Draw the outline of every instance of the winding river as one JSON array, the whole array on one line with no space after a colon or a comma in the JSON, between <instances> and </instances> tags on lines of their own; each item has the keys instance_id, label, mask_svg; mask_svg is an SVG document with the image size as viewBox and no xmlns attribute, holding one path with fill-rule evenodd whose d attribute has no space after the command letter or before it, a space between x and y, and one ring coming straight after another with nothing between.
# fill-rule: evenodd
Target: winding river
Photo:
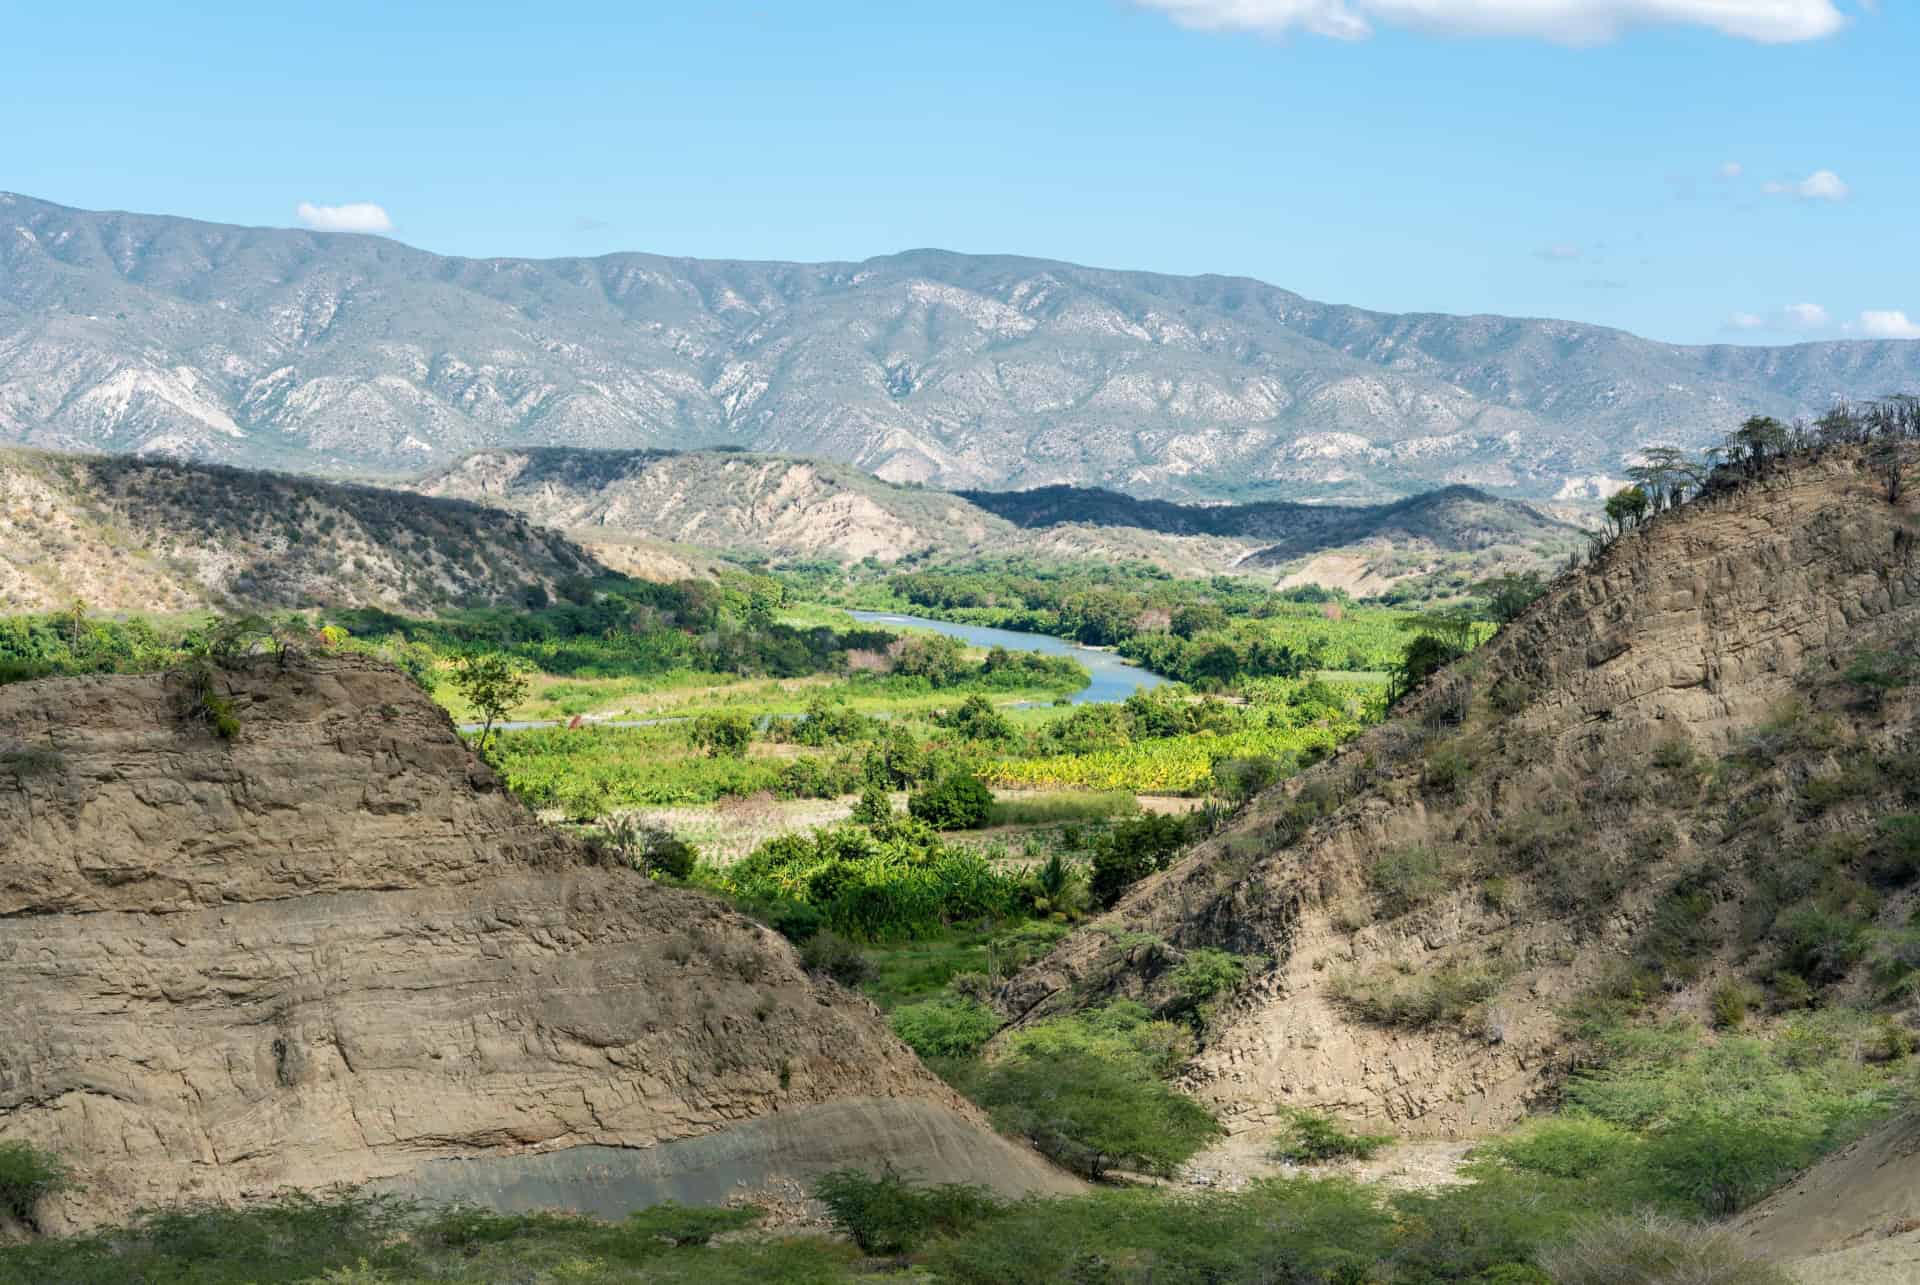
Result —
<instances>
[{"instance_id":1,"label":"winding river","mask_svg":"<svg viewBox=\"0 0 1920 1285\"><path fill-rule=\"evenodd\" d=\"M1069 698L1073 704L1122 702L1137 689L1159 686L1169 680L1114 654L1039 634L950 622L894 613L855 610L848 613L863 623L922 629L952 636L972 646L989 649L997 645L1011 651L1030 651L1070 657L1080 662L1091 674L1091 683ZM622 727L651 726L683 721L686 716L670 715L638 719L589 719L595 726ZM494 725L496 731L529 730L563 725L565 720L502 721ZM481 730L478 722L460 724L460 730L469 732Z\"/></svg>"},{"instance_id":2,"label":"winding river","mask_svg":"<svg viewBox=\"0 0 1920 1285\"><path fill-rule=\"evenodd\" d=\"M1138 689L1159 686L1168 680L1114 654L1038 634L950 622L893 613L856 610L848 613L864 623L922 629L953 636L972 646L983 648L1002 647L1010 651L1030 651L1070 657L1083 665L1093 677L1090 684L1071 697L1072 704L1121 702Z\"/></svg>"}]
</instances>

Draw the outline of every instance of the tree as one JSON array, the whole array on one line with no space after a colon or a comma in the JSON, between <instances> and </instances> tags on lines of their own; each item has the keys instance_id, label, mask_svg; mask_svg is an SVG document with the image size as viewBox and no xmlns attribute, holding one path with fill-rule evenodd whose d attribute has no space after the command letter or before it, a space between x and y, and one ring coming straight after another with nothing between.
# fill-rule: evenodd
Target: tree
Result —
<instances>
[{"instance_id":1,"label":"tree","mask_svg":"<svg viewBox=\"0 0 1920 1285\"><path fill-rule=\"evenodd\" d=\"M1168 866L1189 836L1186 818L1170 815L1145 814L1131 820L1120 822L1096 843L1089 890L1102 908L1111 908L1134 883Z\"/></svg>"},{"instance_id":2,"label":"tree","mask_svg":"<svg viewBox=\"0 0 1920 1285\"><path fill-rule=\"evenodd\" d=\"M890 796L885 788L879 782L870 780L865 786L850 816L852 822L873 829L883 829L891 825L895 817Z\"/></svg>"},{"instance_id":3,"label":"tree","mask_svg":"<svg viewBox=\"0 0 1920 1285\"><path fill-rule=\"evenodd\" d=\"M1750 475L1764 475L1768 462L1786 451L1789 440L1789 432L1786 426L1776 419L1766 416L1755 416L1748 419L1728 437L1725 448L1728 459Z\"/></svg>"},{"instance_id":4,"label":"tree","mask_svg":"<svg viewBox=\"0 0 1920 1285\"><path fill-rule=\"evenodd\" d=\"M1530 571L1519 573L1507 573L1485 581L1475 587L1476 592L1486 597L1489 613L1497 624L1504 626L1513 622L1522 612L1545 592L1546 585L1539 573Z\"/></svg>"},{"instance_id":5,"label":"tree","mask_svg":"<svg viewBox=\"0 0 1920 1285\"><path fill-rule=\"evenodd\" d=\"M1648 497L1652 511L1658 512L1678 505L1689 490L1698 486L1703 479L1702 468L1679 448L1668 446L1650 446L1641 451L1642 463L1626 470L1629 480L1642 489Z\"/></svg>"},{"instance_id":6,"label":"tree","mask_svg":"<svg viewBox=\"0 0 1920 1285\"><path fill-rule=\"evenodd\" d=\"M1905 453L1900 442L1893 438L1878 439L1868 448L1867 465L1879 482L1889 504L1898 504L1905 491Z\"/></svg>"},{"instance_id":7,"label":"tree","mask_svg":"<svg viewBox=\"0 0 1920 1285\"><path fill-rule=\"evenodd\" d=\"M958 680L965 670L964 647L958 639L940 634L910 634L899 639L888 648L896 674L923 677L934 687L947 686Z\"/></svg>"},{"instance_id":8,"label":"tree","mask_svg":"<svg viewBox=\"0 0 1920 1285\"><path fill-rule=\"evenodd\" d=\"M931 786L910 796L908 810L913 817L939 830L975 829L986 823L993 804L992 792L969 770L957 769L942 777Z\"/></svg>"},{"instance_id":9,"label":"tree","mask_svg":"<svg viewBox=\"0 0 1920 1285\"><path fill-rule=\"evenodd\" d=\"M453 681L455 688L483 717L483 727L477 748L485 751L494 723L525 699L530 688L523 662L502 652L463 656L456 663Z\"/></svg>"},{"instance_id":10,"label":"tree","mask_svg":"<svg viewBox=\"0 0 1920 1285\"><path fill-rule=\"evenodd\" d=\"M1623 534L1644 519L1650 507L1649 495L1640 487L1636 485L1624 488L1617 492L1606 501L1604 508L1605 515L1614 526L1617 534Z\"/></svg>"},{"instance_id":11,"label":"tree","mask_svg":"<svg viewBox=\"0 0 1920 1285\"><path fill-rule=\"evenodd\" d=\"M691 734L694 744L704 748L711 757L744 758L752 740L752 722L743 714L722 712L699 715L692 723Z\"/></svg>"},{"instance_id":12,"label":"tree","mask_svg":"<svg viewBox=\"0 0 1920 1285\"><path fill-rule=\"evenodd\" d=\"M984 695L976 693L968 696L960 707L938 719L942 725L956 732L965 739L983 741L1004 741L1013 735L1011 724L991 703Z\"/></svg>"}]
</instances>

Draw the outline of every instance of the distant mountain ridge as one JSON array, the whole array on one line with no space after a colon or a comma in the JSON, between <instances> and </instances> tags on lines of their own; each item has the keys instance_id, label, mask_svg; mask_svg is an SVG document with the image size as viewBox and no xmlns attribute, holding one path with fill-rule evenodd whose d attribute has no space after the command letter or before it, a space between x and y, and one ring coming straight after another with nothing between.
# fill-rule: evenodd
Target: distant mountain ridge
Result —
<instances>
[{"instance_id":1,"label":"distant mountain ridge","mask_svg":"<svg viewBox=\"0 0 1920 1285\"><path fill-rule=\"evenodd\" d=\"M1838 397L1866 398L1920 385L1920 341L1843 341L1774 348L1664 345L1611 329L1563 321L1387 314L1322 303L1249 279L1110 271L1036 259L916 251L853 263L806 264L687 260L639 254L548 260L445 258L377 237L212 224L162 216L88 212L0 193L0 440L67 449L158 452L322 472L404 476L489 446L679 447L724 444L848 461L890 480L993 489L1072 483L1164 496L1386 499L1454 482L1543 497L1598 475L1617 476L1634 449L1656 441L1699 446L1750 414L1813 415Z\"/></svg>"},{"instance_id":2,"label":"distant mountain ridge","mask_svg":"<svg viewBox=\"0 0 1920 1285\"><path fill-rule=\"evenodd\" d=\"M1381 506L1296 504L1190 505L1133 498L1106 490L1057 486L1026 491L950 493L889 483L836 462L730 450L676 451L534 448L477 452L411 484L424 494L502 506L567 533L615 566L625 540L666 541L753 556L890 563L908 557L1008 556L1148 561L1181 575L1256 569L1372 592L1466 554L1486 565L1538 565L1584 543L1583 532L1531 506L1457 486Z\"/></svg>"}]
</instances>

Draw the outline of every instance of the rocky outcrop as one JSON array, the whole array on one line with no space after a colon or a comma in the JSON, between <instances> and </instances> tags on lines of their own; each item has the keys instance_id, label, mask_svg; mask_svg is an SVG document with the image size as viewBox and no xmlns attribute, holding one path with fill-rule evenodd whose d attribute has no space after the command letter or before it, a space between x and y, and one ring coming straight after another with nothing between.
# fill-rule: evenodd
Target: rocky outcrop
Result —
<instances>
[{"instance_id":1,"label":"rocky outcrop","mask_svg":"<svg viewBox=\"0 0 1920 1285\"><path fill-rule=\"evenodd\" d=\"M1207 945L1265 959L1264 969L1214 1015L1188 1083L1238 1130L1268 1126L1285 1107L1317 1107L1416 1136L1470 1135L1514 1120L1566 1064L1556 1010L1626 962L1657 905L1688 871L1726 877L1703 914L1730 938L1738 925L1741 870L1894 805L1891 792L1847 801L1815 817L1794 810L1798 784L1838 770L1840 755L1920 763L1913 689L1864 704L1835 676L1861 650L1909 645L1920 632L1920 515L1911 499L1892 507L1852 456L1841 451L1665 515L1616 542L1593 566L1565 575L1515 625L1405 701L1398 717L1352 742L1338 756L1258 800L1232 828L1133 890L1118 907L1012 981L999 998L1011 1017L1024 1021L1118 994L1165 1001L1180 952ZM1469 1021L1389 1024L1365 1019L1352 1000L1354 978L1412 988L1444 969L1494 980ZM1688 756L1714 757L1758 735L1766 744L1749 799L1708 798ZM1376 875L1384 857L1411 854L1437 872L1414 906L1395 906ZM1707 989L1731 970L1724 957L1669 1000L1677 1010L1703 1013ZM1898 898L1885 911L1890 924L1910 908Z\"/></svg>"},{"instance_id":2,"label":"rocky outcrop","mask_svg":"<svg viewBox=\"0 0 1920 1285\"><path fill-rule=\"evenodd\" d=\"M998 1138L891 1036L868 1001L806 974L783 939L706 897L593 863L581 845L538 826L464 749L445 716L395 671L355 657L219 671L242 728L227 742L187 715L178 681L162 675L57 679L0 688L0 1139L25 1139L65 1157L86 1185L40 1218L49 1229L113 1219L136 1207L346 1181L504 1201L520 1176L546 1166L542 1202L592 1207L802 1176L829 1162L880 1163L1022 1191L1070 1186L1033 1155ZM741 1148L694 1142L775 1118ZM590 1147L593 1165L553 1158Z\"/></svg>"}]
</instances>

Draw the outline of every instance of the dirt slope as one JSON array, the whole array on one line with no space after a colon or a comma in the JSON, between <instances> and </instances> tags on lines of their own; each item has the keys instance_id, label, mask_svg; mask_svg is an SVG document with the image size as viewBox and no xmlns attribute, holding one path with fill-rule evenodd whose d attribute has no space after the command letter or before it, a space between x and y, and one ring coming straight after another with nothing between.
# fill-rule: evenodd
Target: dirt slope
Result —
<instances>
[{"instance_id":1,"label":"dirt slope","mask_svg":"<svg viewBox=\"0 0 1920 1285\"><path fill-rule=\"evenodd\" d=\"M807 976L783 939L706 897L593 863L577 843L536 824L461 745L446 717L394 671L355 657L220 672L240 717L239 736L223 742L190 717L182 684L163 675L60 679L0 687L0 1139L26 1139L69 1160L86 1186L39 1215L49 1230L116 1218L141 1205L351 1181L510 1204L536 1190L541 1203L603 1208L805 1175L827 1164L882 1162L1020 1191L1071 1186L1036 1158L996 1137L892 1036L867 1000ZM719 1141L757 1120L738 1146Z\"/></svg>"},{"instance_id":2,"label":"dirt slope","mask_svg":"<svg viewBox=\"0 0 1920 1285\"><path fill-rule=\"evenodd\" d=\"M1885 1281L1889 1284L1920 1280L1920 1114L1909 1113L1823 1161L1741 1217L1740 1225L1769 1256L1795 1262L1797 1275L1810 1282Z\"/></svg>"},{"instance_id":3,"label":"dirt slope","mask_svg":"<svg viewBox=\"0 0 1920 1285\"><path fill-rule=\"evenodd\" d=\"M1868 702L1837 671L1864 648L1909 647L1920 634L1920 518L1912 499L1890 507L1850 455L1804 463L1769 481L1687 506L1620 540L1594 567L1564 576L1516 625L1419 691L1399 716L1259 801L1230 829L1150 881L1004 988L1002 1006L1021 1020L1124 994L1171 1005L1170 971L1184 950L1207 945L1264 957L1268 964L1216 1014L1188 1079L1194 1092L1222 1109L1234 1131L1268 1126L1284 1107L1313 1106L1419 1137L1467 1134L1513 1121L1565 1064L1554 1009L1646 953L1662 906L1689 905L1679 928L1699 934L1692 966L1664 965L1664 1004L1703 1015L1710 985L1731 974L1742 915L1767 872L1831 836L1870 831L1875 816L1920 802L1915 688ZM1435 1017L1383 1018L1392 996L1435 993L1435 979L1461 980L1471 996ZM1711 782L1700 765L1744 745L1754 761ZM1912 907L1912 891L1887 897L1881 923L1898 924ZM1879 773L1868 789L1841 790L1854 771Z\"/></svg>"}]
</instances>

